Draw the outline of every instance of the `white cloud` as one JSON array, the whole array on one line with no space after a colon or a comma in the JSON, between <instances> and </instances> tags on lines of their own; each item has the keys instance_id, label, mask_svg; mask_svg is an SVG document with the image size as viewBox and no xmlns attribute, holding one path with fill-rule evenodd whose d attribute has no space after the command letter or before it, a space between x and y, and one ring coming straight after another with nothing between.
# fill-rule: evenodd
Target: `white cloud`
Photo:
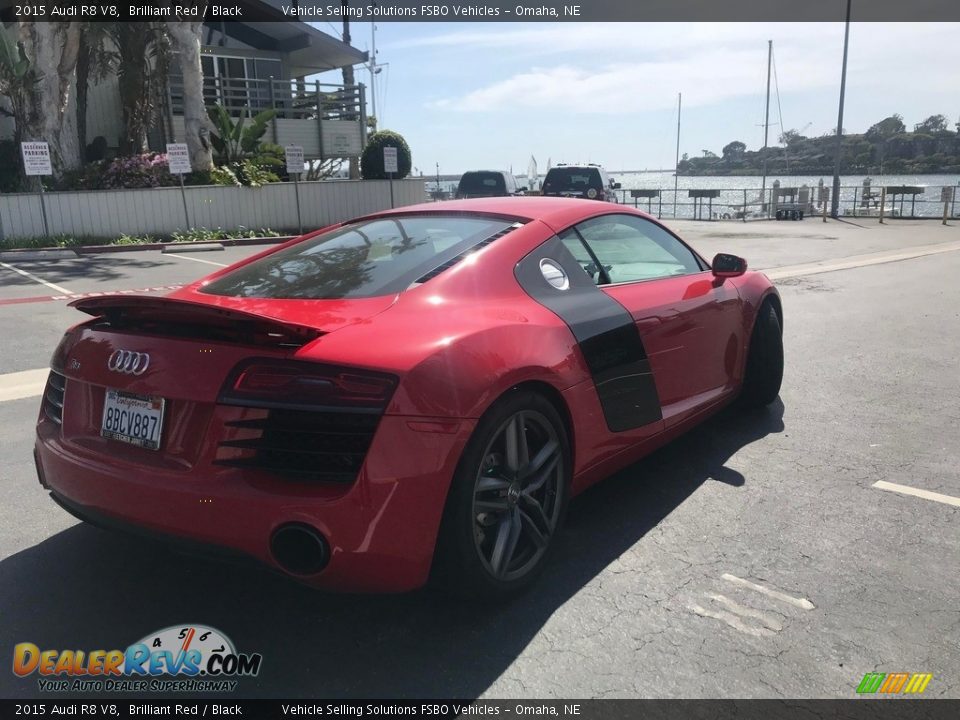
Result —
<instances>
[{"instance_id":1,"label":"white cloud","mask_svg":"<svg viewBox=\"0 0 960 720\"><path fill-rule=\"evenodd\" d=\"M674 106L678 90L684 92L685 107L705 106L728 99L762 93L766 70L766 38L773 39L781 94L820 89L834 93L839 81L839 66L842 44L842 24L604 24L555 24L532 26L491 26L483 31L461 31L400 41L395 47L424 48L455 47L467 65L491 50L511 59L511 65L523 65L532 58L535 62L514 73L492 79L489 72L473 74L475 87L427 103L430 108L469 112L492 112L521 108L572 114L610 114L656 110ZM960 27L948 24L853 24L847 88L895 96L900 89L958 92L956 38ZM464 74L463 84L470 83L470 75Z\"/></svg>"}]
</instances>

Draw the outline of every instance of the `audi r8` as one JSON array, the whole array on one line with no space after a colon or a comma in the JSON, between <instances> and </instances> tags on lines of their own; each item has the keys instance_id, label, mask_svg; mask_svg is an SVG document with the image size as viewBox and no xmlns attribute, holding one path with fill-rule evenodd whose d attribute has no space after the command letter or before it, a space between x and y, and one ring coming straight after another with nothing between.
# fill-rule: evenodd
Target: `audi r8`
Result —
<instances>
[{"instance_id":1,"label":"audi r8","mask_svg":"<svg viewBox=\"0 0 960 720\"><path fill-rule=\"evenodd\" d=\"M38 420L35 456L40 482L63 508L91 523L250 558L314 586L354 591L406 591L432 579L484 596L506 596L531 583L550 559L570 497L643 456L732 402L762 407L778 397L783 368L781 299L770 281L735 255L719 254L709 263L667 227L638 209L569 199L509 197L426 204L377 213L308 234L250 257L165 296L107 295L71 303L90 318L69 330L55 350Z\"/></svg>"}]
</instances>

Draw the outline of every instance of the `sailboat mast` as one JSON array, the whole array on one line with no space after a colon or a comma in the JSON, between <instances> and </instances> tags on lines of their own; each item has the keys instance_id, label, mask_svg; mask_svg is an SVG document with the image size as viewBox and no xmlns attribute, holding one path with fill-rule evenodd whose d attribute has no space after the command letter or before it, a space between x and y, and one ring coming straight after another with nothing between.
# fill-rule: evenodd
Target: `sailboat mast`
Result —
<instances>
[{"instance_id":1,"label":"sailboat mast","mask_svg":"<svg viewBox=\"0 0 960 720\"><path fill-rule=\"evenodd\" d=\"M763 212L766 199L765 190L767 171L767 154L769 123L770 97L771 68L772 58L772 40L768 40L768 67L766 93L766 104L764 130L764 138L762 170L761 209Z\"/></svg>"},{"instance_id":2,"label":"sailboat mast","mask_svg":"<svg viewBox=\"0 0 960 720\"><path fill-rule=\"evenodd\" d=\"M678 113L677 136L675 166L675 179L674 200L673 215L675 219L677 216L678 179L679 169L680 132L682 100L682 93L678 93Z\"/></svg>"}]
</instances>

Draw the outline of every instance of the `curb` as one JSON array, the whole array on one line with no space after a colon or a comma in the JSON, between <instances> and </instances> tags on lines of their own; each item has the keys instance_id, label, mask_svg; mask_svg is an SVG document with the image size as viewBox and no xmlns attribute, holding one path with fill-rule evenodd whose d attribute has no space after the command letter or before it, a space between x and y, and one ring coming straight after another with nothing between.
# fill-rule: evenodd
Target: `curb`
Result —
<instances>
[{"instance_id":1,"label":"curb","mask_svg":"<svg viewBox=\"0 0 960 720\"><path fill-rule=\"evenodd\" d=\"M160 252L165 253L205 252L214 251L222 251L225 249L223 244L219 242L209 243L192 244L188 247L177 247L185 244L179 243L175 245L168 245L162 248Z\"/></svg>"},{"instance_id":2,"label":"curb","mask_svg":"<svg viewBox=\"0 0 960 720\"><path fill-rule=\"evenodd\" d=\"M59 248L55 249L26 249L18 250L0 251L0 261L19 261L23 260L27 261L44 260L77 259L78 255L73 249Z\"/></svg>"},{"instance_id":3,"label":"curb","mask_svg":"<svg viewBox=\"0 0 960 720\"><path fill-rule=\"evenodd\" d=\"M236 246L280 244L288 241L298 236L244 238L231 238L219 240L214 243L207 241L152 243L129 245L104 245L82 246L67 248L60 247L12 249L0 251L5 258L10 260L49 259L63 259L68 256L62 255L58 258L52 257L51 253L71 253L76 256L105 253L128 252L158 250L162 251L166 248L182 249L188 251L195 246L204 246L209 249L210 244L218 244L220 249L229 246ZM32 258L28 256L46 253L44 258Z\"/></svg>"}]
</instances>

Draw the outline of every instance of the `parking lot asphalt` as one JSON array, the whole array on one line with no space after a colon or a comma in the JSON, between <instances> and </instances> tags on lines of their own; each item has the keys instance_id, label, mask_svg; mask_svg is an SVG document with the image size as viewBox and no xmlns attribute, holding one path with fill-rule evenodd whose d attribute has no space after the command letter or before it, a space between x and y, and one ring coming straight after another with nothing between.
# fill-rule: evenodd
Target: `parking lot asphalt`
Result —
<instances>
[{"instance_id":1,"label":"parking lot asphalt","mask_svg":"<svg viewBox=\"0 0 960 720\"><path fill-rule=\"evenodd\" d=\"M723 698L852 697L866 671L933 673L925 696L960 698L960 443L960 283L960 229L932 222L846 223L811 220L790 223L675 223L674 229L708 257L719 251L739 253L777 279L785 310L786 371L780 403L751 415L730 410L575 499L551 566L533 590L507 605L465 606L428 592L382 597L324 595L266 573L182 556L162 547L80 525L51 502L35 480L31 451L38 395L0 401L0 653L25 640L46 648L114 648L176 623L203 623L223 630L241 650L265 656L260 676L240 681L240 697L719 697ZM187 282L259 249L246 247L182 257L136 252L9 264L37 279L0 267L0 376L44 368L63 330L81 317L60 299L3 304L3 300L62 295L38 279L75 293L140 289ZM37 697L37 683L0 670L0 697Z\"/></svg>"}]
</instances>

